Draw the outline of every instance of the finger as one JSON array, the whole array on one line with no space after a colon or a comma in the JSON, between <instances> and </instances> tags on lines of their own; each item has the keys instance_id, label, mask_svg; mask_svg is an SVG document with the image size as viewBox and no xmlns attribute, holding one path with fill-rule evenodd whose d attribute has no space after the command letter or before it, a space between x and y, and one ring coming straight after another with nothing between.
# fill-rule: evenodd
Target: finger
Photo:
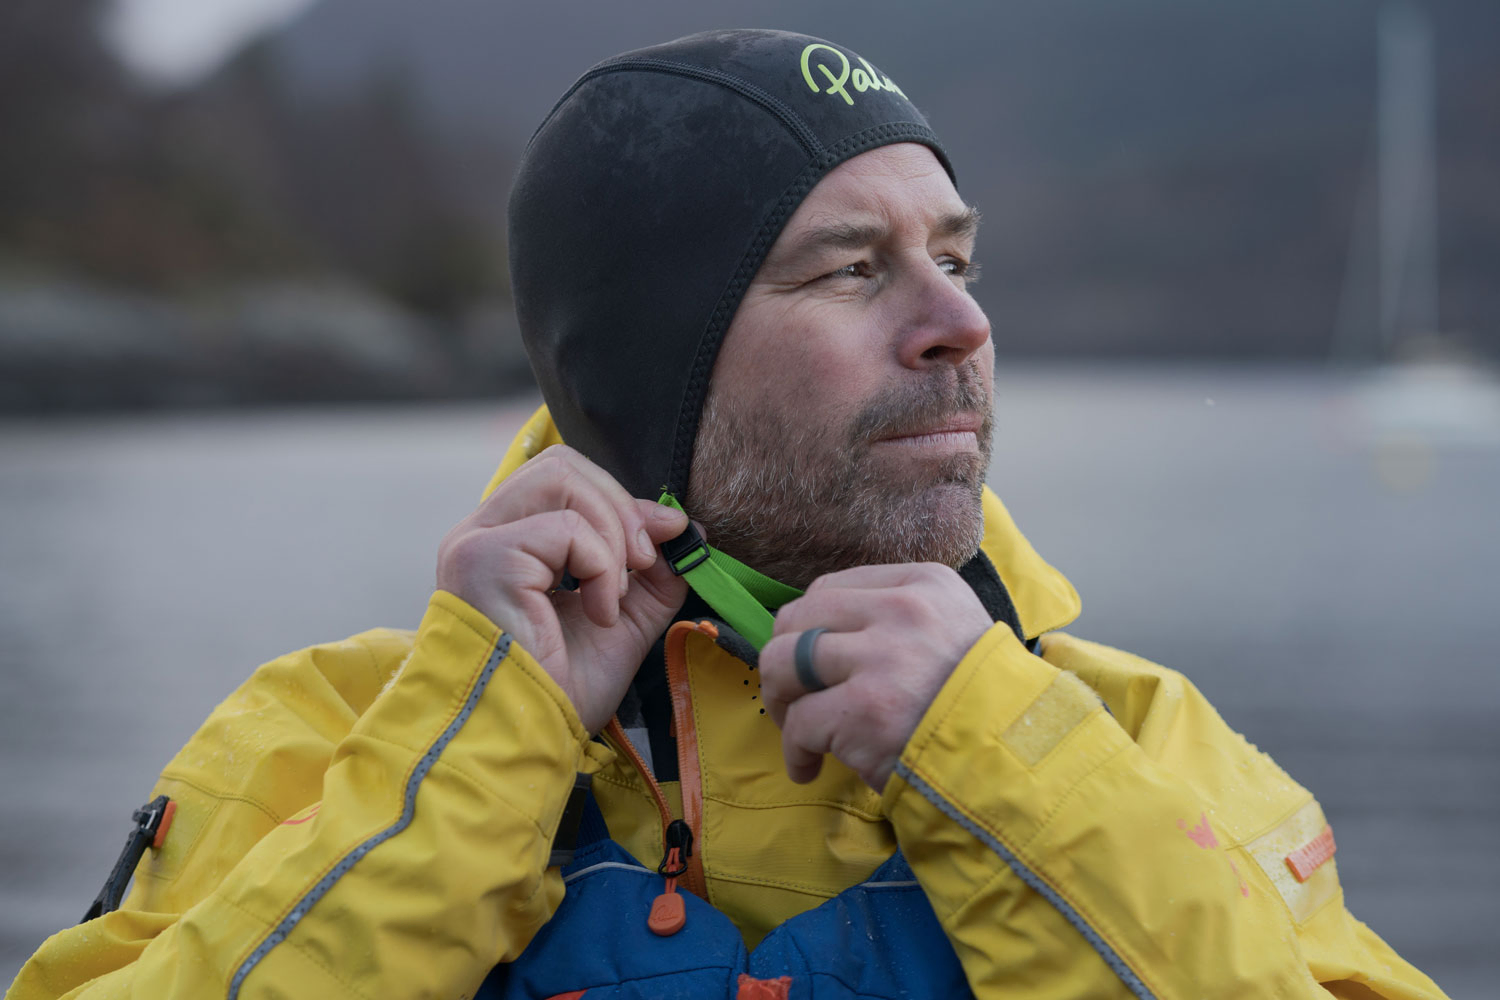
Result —
<instances>
[{"instance_id":1,"label":"finger","mask_svg":"<svg viewBox=\"0 0 1500 1000\"><path fill-rule=\"evenodd\" d=\"M815 579L807 588L808 594L825 588L850 589L877 589L902 586L919 580L935 577L944 573L958 575L949 567L934 563L894 563L856 566L826 574Z\"/></svg>"},{"instance_id":2,"label":"finger","mask_svg":"<svg viewBox=\"0 0 1500 1000\"><path fill-rule=\"evenodd\" d=\"M959 595L973 599L973 592L953 569L936 563L857 567L819 577L803 596L785 605L778 612L772 634L796 631L821 626L852 633L876 623L888 624L925 622L949 600L963 600Z\"/></svg>"},{"instance_id":3,"label":"finger","mask_svg":"<svg viewBox=\"0 0 1500 1000\"><path fill-rule=\"evenodd\" d=\"M637 639L648 645L665 630L685 599L688 585L684 579L675 575L664 560L659 560L650 567L630 574L630 585L620 604L621 620L628 623L637 634Z\"/></svg>"},{"instance_id":4,"label":"finger","mask_svg":"<svg viewBox=\"0 0 1500 1000\"><path fill-rule=\"evenodd\" d=\"M635 498L612 475L580 453L565 446L553 446L567 449L563 455L577 471L598 490L600 496L613 507L619 519L626 551L625 564L641 570L655 561L656 552L650 526L655 515L649 511L661 505Z\"/></svg>"},{"instance_id":5,"label":"finger","mask_svg":"<svg viewBox=\"0 0 1500 1000\"><path fill-rule=\"evenodd\" d=\"M577 595L587 618L600 628L607 628L615 625L619 617L619 605L629 586L629 575L626 567L614 561L614 554L603 539L594 534L597 544L603 547L608 561L598 574L588 575L577 569L571 571L579 580ZM591 533L591 528L580 529L580 541ZM589 541L588 545L592 548L594 541Z\"/></svg>"},{"instance_id":6,"label":"finger","mask_svg":"<svg viewBox=\"0 0 1500 1000\"><path fill-rule=\"evenodd\" d=\"M644 566L654 559L654 550L635 500L607 473L578 452L562 444L547 449L530 460L507 479L476 512L475 517L481 524L502 524L549 510L573 509L584 515L615 552L621 565Z\"/></svg>"},{"instance_id":7,"label":"finger","mask_svg":"<svg viewBox=\"0 0 1500 1000\"><path fill-rule=\"evenodd\" d=\"M520 584L534 590L549 590L555 588L566 570L579 581L578 597L588 618L602 627L612 626L617 619L622 568L608 544L585 518L574 509L539 513L495 529L493 541L503 552L508 550L533 559L540 569L524 576L499 559L489 571L502 586Z\"/></svg>"},{"instance_id":8,"label":"finger","mask_svg":"<svg viewBox=\"0 0 1500 1000\"><path fill-rule=\"evenodd\" d=\"M768 713L778 725L782 724L787 708L799 699L816 692L803 683L796 671L796 648L805 632L798 632L773 637L762 650L759 666L761 677L761 695ZM859 643L855 634L828 631L814 639L811 654L813 673L822 684L821 690L834 687L844 682L853 673L854 661L849 652Z\"/></svg>"},{"instance_id":9,"label":"finger","mask_svg":"<svg viewBox=\"0 0 1500 1000\"><path fill-rule=\"evenodd\" d=\"M650 559L646 564L633 567L641 570L654 563L657 555L657 546L678 536L686 530L688 523L688 516L680 510L651 500L636 499L637 510L642 514L647 537Z\"/></svg>"},{"instance_id":10,"label":"finger","mask_svg":"<svg viewBox=\"0 0 1500 1000\"><path fill-rule=\"evenodd\" d=\"M824 756L831 751L837 723L841 716L836 695L829 692L820 692L802 698L788 708L782 728L782 748L788 775L792 781L800 784L812 781L820 773Z\"/></svg>"},{"instance_id":11,"label":"finger","mask_svg":"<svg viewBox=\"0 0 1500 1000\"><path fill-rule=\"evenodd\" d=\"M566 509L535 514L496 529L497 541L533 558L546 567L549 581L543 589L556 588L565 572L570 572L579 582L581 590L597 586L601 580L617 587L621 568L612 548L587 519L576 510Z\"/></svg>"},{"instance_id":12,"label":"finger","mask_svg":"<svg viewBox=\"0 0 1500 1000\"><path fill-rule=\"evenodd\" d=\"M826 587L816 592L811 591L784 605L778 610L773 627L773 636L795 634L817 626L840 632L856 632L870 624L879 613L868 589L858 590Z\"/></svg>"}]
</instances>

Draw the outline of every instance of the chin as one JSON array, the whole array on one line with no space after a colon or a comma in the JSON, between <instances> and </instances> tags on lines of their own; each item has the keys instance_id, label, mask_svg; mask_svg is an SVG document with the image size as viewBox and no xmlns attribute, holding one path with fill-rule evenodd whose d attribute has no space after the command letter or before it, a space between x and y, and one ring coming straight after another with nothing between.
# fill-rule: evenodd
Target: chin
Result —
<instances>
[{"instance_id":1,"label":"chin","mask_svg":"<svg viewBox=\"0 0 1500 1000\"><path fill-rule=\"evenodd\" d=\"M908 496L896 504L887 504L881 509L862 512L865 516L854 518L865 527L862 563L936 562L957 568L973 557L983 539L982 485L965 481L948 481L935 484Z\"/></svg>"}]
</instances>

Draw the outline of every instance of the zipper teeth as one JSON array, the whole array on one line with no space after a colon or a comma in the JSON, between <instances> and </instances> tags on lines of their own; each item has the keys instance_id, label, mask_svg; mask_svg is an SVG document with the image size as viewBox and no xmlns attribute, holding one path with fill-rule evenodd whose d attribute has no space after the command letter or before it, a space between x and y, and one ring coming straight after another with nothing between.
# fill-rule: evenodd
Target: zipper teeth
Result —
<instances>
[{"instance_id":1,"label":"zipper teeth","mask_svg":"<svg viewBox=\"0 0 1500 1000\"><path fill-rule=\"evenodd\" d=\"M643 758L625 733L617 717L612 717L606 728L606 733L616 741L646 782L659 810L662 826L662 839L665 846L666 829L674 819L660 786L645 763Z\"/></svg>"},{"instance_id":2,"label":"zipper teeth","mask_svg":"<svg viewBox=\"0 0 1500 1000\"><path fill-rule=\"evenodd\" d=\"M708 621L681 621L671 626L666 641L666 664L673 709L674 728L677 736L677 748L684 820L696 838L695 850L685 859L687 870L684 877L687 888L701 898L708 899L706 879L703 862L704 838L702 807L702 781L697 738L686 658L686 640L691 633L698 632L715 638L718 630Z\"/></svg>"}]
</instances>

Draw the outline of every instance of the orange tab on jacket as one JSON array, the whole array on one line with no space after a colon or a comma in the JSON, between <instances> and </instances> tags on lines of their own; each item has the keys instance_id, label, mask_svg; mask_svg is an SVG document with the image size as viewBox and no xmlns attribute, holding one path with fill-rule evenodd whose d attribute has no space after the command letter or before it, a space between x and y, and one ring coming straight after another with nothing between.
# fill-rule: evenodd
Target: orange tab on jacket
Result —
<instances>
[{"instance_id":1,"label":"orange tab on jacket","mask_svg":"<svg viewBox=\"0 0 1500 1000\"><path fill-rule=\"evenodd\" d=\"M170 828L177 809L177 802L169 799L164 806L163 813L151 845L155 849L159 849L163 846L167 834Z\"/></svg>"},{"instance_id":2,"label":"orange tab on jacket","mask_svg":"<svg viewBox=\"0 0 1500 1000\"><path fill-rule=\"evenodd\" d=\"M787 1000L792 980L788 975L772 979L762 980L743 973L738 976L736 1000Z\"/></svg>"},{"instance_id":3,"label":"orange tab on jacket","mask_svg":"<svg viewBox=\"0 0 1500 1000\"><path fill-rule=\"evenodd\" d=\"M1306 882L1319 867L1335 855L1336 846L1330 825L1325 825L1322 831L1310 841L1285 857L1285 863L1296 879L1300 882Z\"/></svg>"}]
</instances>

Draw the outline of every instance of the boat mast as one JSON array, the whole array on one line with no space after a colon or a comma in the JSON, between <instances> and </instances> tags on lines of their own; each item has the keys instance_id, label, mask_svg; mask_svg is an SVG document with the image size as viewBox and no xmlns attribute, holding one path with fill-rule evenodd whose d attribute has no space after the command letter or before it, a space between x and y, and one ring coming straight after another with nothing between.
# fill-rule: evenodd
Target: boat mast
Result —
<instances>
[{"instance_id":1,"label":"boat mast","mask_svg":"<svg viewBox=\"0 0 1500 1000\"><path fill-rule=\"evenodd\" d=\"M1386 0L1380 8L1378 22L1377 156L1379 269L1378 278L1379 354L1392 361L1403 338L1439 333L1438 290L1434 66L1430 18L1425 10L1409 0Z\"/></svg>"}]
</instances>

